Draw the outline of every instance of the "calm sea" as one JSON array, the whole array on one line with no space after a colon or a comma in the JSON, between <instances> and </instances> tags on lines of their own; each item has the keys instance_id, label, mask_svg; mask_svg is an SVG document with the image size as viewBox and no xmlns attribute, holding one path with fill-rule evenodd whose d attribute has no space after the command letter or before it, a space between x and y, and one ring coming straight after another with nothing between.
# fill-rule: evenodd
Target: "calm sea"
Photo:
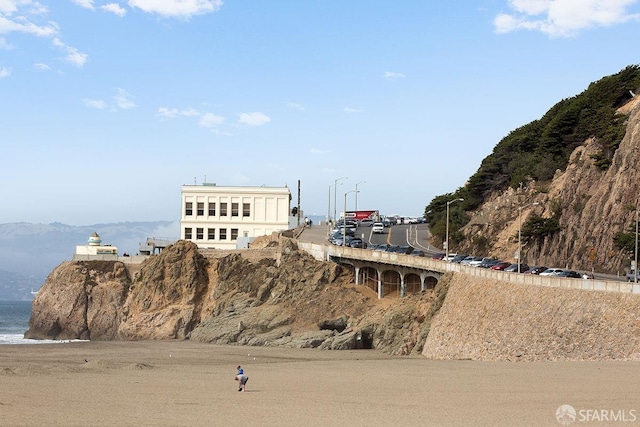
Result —
<instances>
[{"instance_id":1,"label":"calm sea","mask_svg":"<svg viewBox=\"0 0 640 427\"><path fill-rule=\"evenodd\" d=\"M54 343L62 343L70 341L42 340L29 340L23 338L24 333L27 331L31 315L32 305L31 301L0 301L0 345L9 344L31 344Z\"/></svg>"}]
</instances>

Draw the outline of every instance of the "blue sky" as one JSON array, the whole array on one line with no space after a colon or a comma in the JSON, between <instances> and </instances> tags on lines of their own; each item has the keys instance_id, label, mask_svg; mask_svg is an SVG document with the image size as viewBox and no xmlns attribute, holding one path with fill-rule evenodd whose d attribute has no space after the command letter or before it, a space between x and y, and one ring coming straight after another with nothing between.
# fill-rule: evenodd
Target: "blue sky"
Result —
<instances>
[{"instance_id":1,"label":"blue sky","mask_svg":"<svg viewBox=\"0 0 640 427\"><path fill-rule=\"evenodd\" d=\"M590 83L639 62L636 46L640 36L640 0L517 0L441 1L316 0L294 1L148 0L0 0L0 222L66 223L72 225L151 220L179 220L181 185L206 181L224 185L290 186L296 202L298 179L301 183L301 205L307 215L325 215L334 199L332 184L344 176L337 188L338 212L347 193L347 209L353 209L356 183L359 209L377 209L384 214L420 215L433 197L455 191L477 170L481 162L510 131L542 116L554 103L582 92Z\"/></svg>"}]
</instances>

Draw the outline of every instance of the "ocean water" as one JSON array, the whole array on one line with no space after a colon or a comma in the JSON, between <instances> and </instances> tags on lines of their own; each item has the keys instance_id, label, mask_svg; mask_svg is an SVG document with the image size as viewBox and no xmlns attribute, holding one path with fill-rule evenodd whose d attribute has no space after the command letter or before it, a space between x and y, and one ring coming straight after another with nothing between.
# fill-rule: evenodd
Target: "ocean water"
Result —
<instances>
[{"instance_id":1,"label":"ocean water","mask_svg":"<svg viewBox=\"0 0 640 427\"><path fill-rule=\"evenodd\" d=\"M29 320L31 316L32 305L31 301L0 301L0 345L11 344L31 344L54 343L60 343L71 342L67 340L32 340L23 338L24 334L28 329Z\"/></svg>"}]
</instances>

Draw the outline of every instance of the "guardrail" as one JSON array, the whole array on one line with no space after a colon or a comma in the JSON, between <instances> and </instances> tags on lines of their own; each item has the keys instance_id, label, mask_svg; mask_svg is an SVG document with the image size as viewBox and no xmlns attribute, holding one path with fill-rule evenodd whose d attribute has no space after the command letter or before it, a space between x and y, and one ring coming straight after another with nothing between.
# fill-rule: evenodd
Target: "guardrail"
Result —
<instances>
[{"instance_id":1,"label":"guardrail","mask_svg":"<svg viewBox=\"0 0 640 427\"><path fill-rule=\"evenodd\" d=\"M346 259L353 259L428 270L442 272L455 272L483 279L505 281L518 284L551 287L599 291L640 294L640 285L629 282L594 279L582 279L547 276L543 276L501 271L462 265L429 258L387 252L330 245L323 245L304 242L298 242L299 247L309 253L317 259L329 261L331 257L342 257Z\"/></svg>"}]
</instances>

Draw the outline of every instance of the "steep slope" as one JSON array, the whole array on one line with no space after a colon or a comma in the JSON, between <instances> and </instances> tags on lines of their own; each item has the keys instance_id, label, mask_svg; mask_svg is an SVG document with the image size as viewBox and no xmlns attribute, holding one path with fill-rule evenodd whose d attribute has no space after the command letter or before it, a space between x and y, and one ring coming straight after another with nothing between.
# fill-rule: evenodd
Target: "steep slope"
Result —
<instances>
[{"instance_id":1,"label":"steep slope","mask_svg":"<svg viewBox=\"0 0 640 427\"><path fill-rule=\"evenodd\" d=\"M509 189L503 192L495 192L475 211L469 213L471 220L461 231L465 238L458 247L463 251L475 252L479 249L476 243L481 239L486 253L502 259L513 260L518 249L518 231L522 220L522 229L526 229L529 218L535 215L545 218L557 217L558 230L539 237L523 235L523 261L532 264L565 267L602 272L621 273L629 268L633 253L616 246L615 236L633 227L637 202L640 192L640 149L640 98L636 97L622 108L628 116L625 135L613 157L610 167L604 170L596 166L592 159L601 149L595 138L590 138L572 152L566 170L558 170L550 183L541 184L531 180L518 189Z\"/></svg>"}]
</instances>

